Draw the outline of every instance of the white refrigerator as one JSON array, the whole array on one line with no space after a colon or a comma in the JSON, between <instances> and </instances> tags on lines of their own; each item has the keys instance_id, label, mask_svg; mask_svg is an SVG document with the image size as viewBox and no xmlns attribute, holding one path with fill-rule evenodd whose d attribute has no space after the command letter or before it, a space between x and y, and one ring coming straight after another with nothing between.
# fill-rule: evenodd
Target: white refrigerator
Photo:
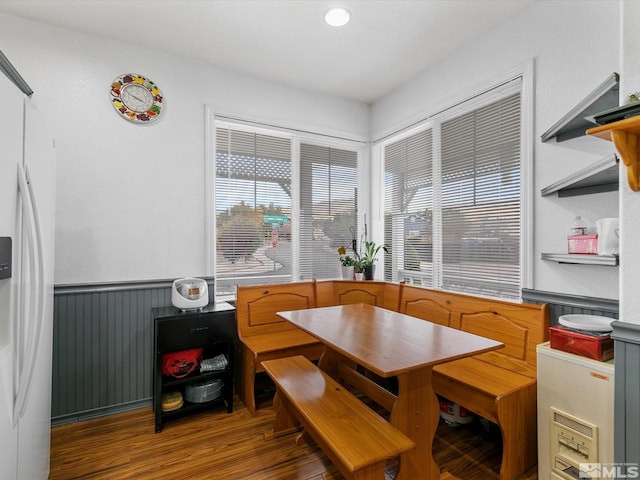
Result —
<instances>
[{"instance_id":1,"label":"white refrigerator","mask_svg":"<svg viewBox=\"0 0 640 480\"><path fill-rule=\"evenodd\" d=\"M53 139L49 134L42 113L36 106L37 97L29 98L4 75L7 60L0 51L0 235L3 247L0 262L0 480L31 480L46 479L49 473L53 297L54 217L55 209L55 159Z\"/></svg>"}]
</instances>

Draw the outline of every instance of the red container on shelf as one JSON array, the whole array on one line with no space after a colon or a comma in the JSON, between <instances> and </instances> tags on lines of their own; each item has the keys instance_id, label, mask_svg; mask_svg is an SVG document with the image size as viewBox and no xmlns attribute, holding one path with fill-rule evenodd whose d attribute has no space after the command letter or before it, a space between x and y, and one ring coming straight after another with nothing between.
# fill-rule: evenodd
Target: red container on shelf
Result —
<instances>
[{"instance_id":1,"label":"red container on shelf","mask_svg":"<svg viewBox=\"0 0 640 480\"><path fill-rule=\"evenodd\" d=\"M572 235L568 236L568 254L592 254L597 255L598 252L597 247L597 235L593 234L586 235Z\"/></svg>"},{"instance_id":2,"label":"red container on shelf","mask_svg":"<svg viewBox=\"0 0 640 480\"><path fill-rule=\"evenodd\" d=\"M551 348L574 354L595 360L602 361L606 361L614 358L614 344L609 334L600 336L585 334L568 329L561 325L549 327L549 338Z\"/></svg>"}]
</instances>

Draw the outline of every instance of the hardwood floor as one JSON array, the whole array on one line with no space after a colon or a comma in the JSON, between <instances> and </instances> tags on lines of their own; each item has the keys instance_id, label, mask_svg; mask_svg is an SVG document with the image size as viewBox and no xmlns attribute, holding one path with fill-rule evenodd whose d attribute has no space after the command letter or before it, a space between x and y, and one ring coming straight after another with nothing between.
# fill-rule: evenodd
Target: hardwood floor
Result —
<instances>
[{"instance_id":1,"label":"hardwood floor","mask_svg":"<svg viewBox=\"0 0 640 480\"><path fill-rule=\"evenodd\" d=\"M154 433L154 415L151 407L81 422L54 427L52 431L50 479L97 479L176 480L194 478L201 479L250 480L339 480L343 478L318 448L312 445L295 445L293 434L265 441L262 434L270 429L274 416L271 407L259 410L253 418L240 401L234 396L234 412L228 415L224 409L202 412L166 423L161 433ZM499 433L496 426L487 432L481 422L475 421L470 425L451 427L441 421L434 444L434 457L442 471L464 480L497 480L501 454ZM519 480L538 480L535 467ZM389 465L387 478L393 479L394 465Z\"/></svg>"}]
</instances>

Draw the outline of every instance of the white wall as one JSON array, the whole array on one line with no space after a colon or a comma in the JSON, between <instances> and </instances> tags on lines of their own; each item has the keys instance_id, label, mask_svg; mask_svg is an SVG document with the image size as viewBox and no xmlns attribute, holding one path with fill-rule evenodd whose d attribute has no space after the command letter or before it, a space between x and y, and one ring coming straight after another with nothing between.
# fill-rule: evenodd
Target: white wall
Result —
<instances>
[{"instance_id":1,"label":"white wall","mask_svg":"<svg viewBox=\"0 0 640 480\"><path fill-rule=\"evenodd\" d=\"M621 320L633 323L640 323L640 297L638 293L638 281L640 277L640 251L637 247L640 236L640 222L637 217L640 210L640 192L633 192L629 187L626 180L626 167L622 167L623 180L621 188L621 258L625 259L622 264L621 289ZM640 58L638 54L640 50L640 32L637 21L640 16L640 2L629 0L623 0L622 29L622 61L621 102L628 93L640 91Z\"/></svg>"},{"instance_id":2,"label":"white wall","mask_svg":"<svg viewBox=\"0 0 640 480\"><path fill-rule=\"evenodd\" d=\"M533 284L527 286L540 290L618 299L618 268L559 264L540 260L540 252L566 253L566 234L574 216L579 214L594 227L597 218L618 216L618 193L609 193L568 198L540 197L540 189L613 152L611 144L595 138L586 138L564 143L540 143L540 135L614 72L619 72L619 3L606 0L582 1L539 1L513 20L465 47L387 96L373 106L371 123L372 139L378 139L455 103L502 78L505 73L534 59L535 65L535 93L533 206Z\"/></svg>"},{"instance_id":3,"label":"white wall","mask_svg":"<svg viewBox=\"0 0 640 480\"><path fill-rule=\"evenodd\" d=\"M561 144L540 142L539 136L614 71L620 71L619 22L620 4L614 1L596 0L585 2L557 0L538 2L518 17L452 55L375 104L370 111L367 105L293 89L168 55L0 14L0 47L35 90L34 100L51 112L57 139L58 169L56 284L103 282L202 275L206 272L205 251L204 105L209 104L214 112L264 120L284 125L300 124L327 133L338 133L358 139L369 138L369 121L373 140L394 131L460 100L533 58L535 62L534 189L533 288L582 295L618 298L618 268L554 264L539 260L541 252L564 252L566 231L574 215L580 214L591 223L602 216L617 216L618 194L611 193L568 198L540 197L540 189L613 151L608 142L590 138ZM153 126L142 127L129 124L117 116L109 102L109 85L116 76L128 72L140 73L156 81L166 97L166 116Z\"/></svg>"},{"instance_id":4,"label":"white wall","mask_svg":"<svg viewBox=\"0 0 640 480\"><path fill-rule=\"evenodd\" d=\"M298 125L324 133L336 133L356 139L368 139L369 106L363 104L289 88L176 57L100 38L0 14L0 48L35 91L34 100L51 113L57 144L56 284L85 283L171 278L205 274L205 156L204 105L209 105L213 112L267 121L281 125ZM111 105L109 91L113 78L129 72L142 74L156 82L166 98L166 114L154 125L144 126L132 125L118 116Z\"/></svg>"}]
</instances>

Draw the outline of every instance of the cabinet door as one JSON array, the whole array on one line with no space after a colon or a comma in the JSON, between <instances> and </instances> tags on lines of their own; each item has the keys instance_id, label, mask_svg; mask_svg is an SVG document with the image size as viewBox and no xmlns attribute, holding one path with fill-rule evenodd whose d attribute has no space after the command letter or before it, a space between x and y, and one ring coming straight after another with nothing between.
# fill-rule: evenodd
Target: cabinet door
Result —
<instances>
[{"instance_id":1,"label":"cabinet door","mask_svg":"<svg viewBox=\"0 0 640 480\"><path fill-rule=\"evenodd\" d=\"M177 350L199 346L206 344L211 343L215 335L214 325L211 317L196 317L192 318L171 319L159 322L158 337L158 349L163 352Z\"/></svg>"}]
</instances>

